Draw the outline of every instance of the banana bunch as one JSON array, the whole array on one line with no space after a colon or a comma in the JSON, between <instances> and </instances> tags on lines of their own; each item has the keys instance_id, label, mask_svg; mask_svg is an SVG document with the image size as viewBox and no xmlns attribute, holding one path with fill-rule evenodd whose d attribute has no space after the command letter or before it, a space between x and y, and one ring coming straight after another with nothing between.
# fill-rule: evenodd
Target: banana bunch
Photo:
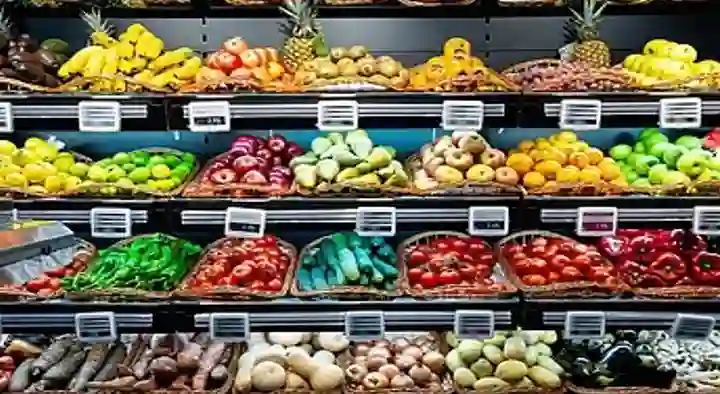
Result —
<instances>
[{"instance_id":1,"label":"banana bunch","mask_svg":"<svg viewBox=\"0 0 720 394\"><path fill-rule=\"evenodd\" d=\"M164 42L141 24L132 24L116 38L112 37L104 21L99 25L93 22L88 22L95 30L90 36L89 45L75 53L58 71L58 76L64 79L76 76L91 78L122 75L159 88L176 87L190 82L201 68L202 61L190 48L184 47L163 52L165 48ZM91 85L91 90L99 92L122 92L127 90L126 81L121 79L97 81Z\"/></svg>"}]
</instances>

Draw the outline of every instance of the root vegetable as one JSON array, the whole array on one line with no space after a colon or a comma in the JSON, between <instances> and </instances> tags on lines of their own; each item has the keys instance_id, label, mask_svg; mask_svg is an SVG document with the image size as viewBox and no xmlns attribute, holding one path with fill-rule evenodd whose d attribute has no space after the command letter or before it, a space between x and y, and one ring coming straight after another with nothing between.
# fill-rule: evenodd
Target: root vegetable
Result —
<instances>
[{"instance_id":1,"label":"root vegetable","mask_svg":"<svg viewBox=\"0 0 720 394\"><path fill-rule=\"evenodd\" d=\"M150 363L154 357L152 348L147 348L143 353L138 361L136 361L132 368L132 374L139 380L143 379L147 375L148 367Z\"/></svg>"},{"instance_id":2,"label":"root vegetable","mask_svg":"<svg viewBox=\"0 0 720 394\"><path fill-rule=\"evenodd\" d=\"M359 364L366 364L368 360L369 359L365 356L358 356L354 357L354 363Z\"/></svg>"},{"instance_id":3,"label":"root vegetable","mask_svg":"<svg viewBox=\"0 0 720 394\"><path fill-rule=\"evenodd\" d=\"M464 387L472 387L477 379L472 372L472 371L466 368L458 368L453 374L453 379L459 386Z\"/></svg>"},{"instance_id":4,"label":"root vegetable","mask_svg":"<svg viewBox=\"0 0 720 394\"><path fill-rule=\"evenodd\" d=\"M132 388L135 391L145 392L149 392L157 389L158 387L157 383L155 382L154 378L148 378L150 379L141 380L135 383Z\"/></svg>"},{"instance_id":5,"label":"root vegetable","mask_svg":"<svg viewBox=\"0 0 720 394\"><path fill-rule=\"evenodd\" d=\"M413 357L416 360L421 360L423 356L423 352L421 348L417 346L408 346L403 350L401 354L404 355Z\"/></svg>"},{"instance_id":6,"label":"root vegetable","mask_svg":"<svg viewBox=\"0 0 720 394\"><path fill-rule=\"evenodd\" d=\"M192 386L193 390L205 390L206 385L209 374L222 356L226 345L221 342L211 342L201 358L198 369L192 380Z\"/></svg>"},{"instance_id":7,"label":"root vegetable","mask_svg":"<svg viewBox=\"0 0 720 394\"><path fill-rule=\"evenodd\" d=\"M123 360L126 356L126 352L127 348L124 344L119 344L114 347L109 355L105 360L103 365L98 372L92 379L98 381L104 381L116 378L119 372L118 367Z\"/></svg>"},{"instance_id":8,"label":"root vegetable","mask_svg":"<svg viewBox=\"0 0 720 394\"><path fill-rule=\"evenodd\" d=\"M197 367L203 352L203 346L205 346L207 341L207 337L202 337L195 341L191 341L185 344L182 351L177 355L177 362L178 368L183 369L196 369Z\"/></svg>"},{"instance_id":9,"label":"root vegetable","mask_svg":"<svg viewBox=\"0 0 720 394\"><path fill-rule=\"evenodd\" d=\"M212 370L210 374L210 379L216 381L224 381L227 379L228 375L228 370L226 366L221 364L220 364L215 366Z\"/></svg>"},{"instance_id":10,"label":"root vegetable","mask_svg":"<svg viewBox=\"0 0 720 394\"><path fill-rule=\"evenodd\" d=\"M284 386L286 378L285 375L285 371L283 367L276 363L268 361L264 361L255 366L252 371L252 387L260 391L272 391L280 389Z\"/></svg>"},{"instance_id":11,"label":"root vegetable","mask_svg":"<svg viewBox=\"0 0 720 394\"><path fill-rule=\"evenodd\" d=\"M396 357L395 364L396 365L403 371L407 371L417 363L417 359L411 356L407 355L403 355Z\"/></svg>"},{"instance_id":12,"label":"root vegetable","mask_svg":"<svg viewBox=\"0 0 720 394\"><path fill-rule=\"evenodd\" d=\"M43 374L43 380L58 381L66 381L70 379L83 362L86 356L86 351L78 346L73 346L63 358L61 361L54 365Z\"/></svg>"},{"instance_id":13,"label":"root vegetable","mask_svg":"<svg viewBox=\"0 0 720 394\"><path fill-rule=\"evenodd\" d=\"M389 383L390 383L388 379L384 374L377 372L372 372L367 374L363 380L363 386L367 389L373 390L376 389L380 389L388 387Z\"/></svg>"},{"instance_id":14,"label":"root vegetable","mask_svg":"<svg viewBox=\"0 0 720 394\"><path fill-rule=\"evenodd\" d=\"M275 332L269 333L267 335L268 342L272 344L276 344L284 346L294 346L299 344L302 342L304 333L299 332Z\"/></svg>"},{"instance_id":15,"label":"root vegetable","mask_svg":"<svg viewBox=\"0 0 720 394\"><path fill-rule=\"evenodd\" d=\"M233 386L235 392L242 393L250 391L252 384L252 371L254 364L255 359L253 354L248 352L244 354L239 358L238 363L238 370L234 382Z\"/></svg>"},{"instance_id":16,"label":"root vegetable","mask_svg":"<svg viewBox=\"0 0 720 394\"><path fill-rule=\"evenodd\" d=\"M352 352L354 357L355 356L366 356L371 348L368 345L364 344L360 344L356 346L355 347Z\"/></svg>"},{"instance_id":17,"label":"root vegetable","mask_svg":"<svg viewBox=\"0 0 720 394\"><path fill-rule=\"evenodd\" d=\"M404 350L410 346L411 346L411 343L405 338L400 338L394 339L391 343L392 348L395 353L400 353L402 354Z\"/></svg>"},{"instance_id":18,"label":"root vegetable","mask_svg":"<svg viewBox=\"0 0 720 394\"><path fill-rule=\"evenodd\" d=\"M423 356L422 359L423 364L427 365L433 372L440 374L444 372L445 368L445 360L441 353L436 351L430 351Z\"/></svg>"},{"instance_id":19,"label":"root vegetable","mask_svg":"<svg viewBox=\"0 0 720 394\"><path fill-rule=\"evenodd\" d=\"M271 346L263 351L256 354L256 364L265 361L271 361L276 363L284 367L287 364L285 348L281 345L276 345Z\"/></svg>"},{"instance_id":20,"label":"root vegetable","mask_svg":"<svg viewBox=\"0 0 720 394\"><path fill-rule=\"evenodd\" d=\"M316 370L320 369L320 364L316 361L310 358L296 353L292 355L287 359L290 369L304 378L309 380Z\"/></svg>"},{"instance_id":21,"label":"root vegetable","mask_svg":"<svg viewBox=\"0 0 720 394\"><path fill-rule=\"evenodd\" d=\"M360 383L365 377L368 373L367 367L359 364L352 364L346 369L345 374L348 379L354 383Z\"/></svg>"},{"instance_id":22,"label":"root vegetable","mask_svg":"<svg viewBox=\"0 0 720 394\"><path fill-rule=\"evenodd\" d=\"M47 348L33 363L32 368L34 377L42 374L52 366L59 362L70 348L73 342L72 338L68 337L60 337Z\"/></svg>"},{"instance_id":23,"label":"root vegetable","mask_svg":"<svg viewBox=\"0 0 720 394\"><path fill-rule=\"evenodd\" d=\"M329 391L342 386L345 381L344 371L337 365L325 365L314 372L310 380L310 384L313 389L317 391Z\"/></svg>"},{"instance_id":24,"label":"root vegetable","mask_svg":"<svg viewBox=\"0 0 720 394\"><path fill-rule=\"evenodd\" d=\"M392 355L389 349L385 347L378 346L376 345L368 351L367 356L369 358L377 357L381 357L387 359L391 357Z\"/></svg>"},{"instance_id":25,"label":"root vegetable","mask_svg":"<svg viewBox=\"0 0 720 394\"><path fill-rule=\"evenodd\" d=\"M18 359L35 358L40 356L44 352L41 348L26 342L22 340L13 340L5 349L4 353L10 355Z\"/></svg>"},{"instance_id":26,"label":"root vegetable","mask_svg":"<svg viewBox=\"0 0 720 394\"><path fill-rule=\"evenodd\" d=\"M326 350L318 350L312 357L312 359L322 365L333 364L335 363L335 358L334 354Z\"/></svg>"},{"instance_id":27,"label":"root vegetable","mask_svg":"<svg viewBox=\"0 0 720 394\"><path fill-rule=\"evenodd\" d=\"M330 351L334 353L340 352L346 349L349 345L349 341L343 334L335 333L319 333L317 337L318 343L320 347L326 350Z\"/></svg>"},{"instance_id":28,"label":"root vegetable","mask_svg":"<svg viewBox=\"0 0 720 394\"><path fill-rule=\"evenodd\" d=\"M177 363L173 358L166 356L162 356L152 360L152 361L149 365L149 370L153 377L154 376L156 380L165 381L170 381L174 380L176 376L178 371L178 367Z\"/></svg>"},{"instance_id":29,"label":"root vegetable","mask_svg":"<svg viewBox=\"0 0 720 394\"><path fill-rule=\"evenodd\" d=\"M13 373L9 383L8 391L13 392L21 392L25 390L30 384L31 373L31 369L34 359L26 359L17 367Z\"/></svg>"},{"instance_id":30,"label":"root vegetable","mask_svg":"<svg viewBox=\"0 0 720 394\"><path fill-rule=\"evenodd\" d=\"M286 374L285 389L300 389L307 390L311 388L308 382L300 376L292 372L289 372Z\"/></svg>"},{"instance_id":31,"label":"root vegetable","mask_svg":"<svg viewBox=\"0 0 720 394\"><path fill-rule=\"evenodd\" d=\"M494 373L495 376L506 381L517 381L521 379L528 373L527 367L524 363L517 360L505 360L498 365Z\"/></svg>"},{"instance_id":32,"label":"root vegetable","mask_svg":"<svg viewBox=\"0 0 720 394\"><path fill-rule=\"evenodd\" d=\"M392 378L390 383L391 387L396 388L410 388L414 386L414 383L412 378L407 375L403 374L398 374Z\"/></svg>"},{"instance_id":33,"label":"root vegetable","mask_svg":"<svg viewBox=\"0 0 720 394\"><path fill-rule=\"evenodd\" d=\"M400 369L396 365L392 364L386 364L378 369L378 371L388 377L388 379L392 379L401 373Z\"/></svg>"},{"instance_id":34,"label":"root vegetable","mask_svg":"<svg viewBox=\"0 0 720 394\"><path fill-rule=\"evenodd\" d=\"M90 379L94 376L110 351L110 347L107 345L101 344L97 344L92 346L84 362L79 371L69 384L69 390L75 392L84 391L85 388Z\"/></svg>"},{"instance_id":35,"label":"root vegetable","mask_svg":"<svg viewBox=\"0 0 720 394\"><path fill-rule=\"evenodd\" d=\"M305 349L301 347L294 346L292 347L287 348L285 353L286 357L290 357L292 355L297 353L298 354L305 357L310 358L309 354Z\"/></svg>"},{"instance_id":36,"label":"root vegetable","mask_svg":"<svg viewBox=\"0 0 720 394\"><path fill-rule=\"evenodd\" d=\"M430 379L432 372L428 367L422 364L416 364L410 368L409 372L409 376L413 379L414 383L421 384L427 383Z\"/></svg>"},{"instance_id":37,"label":"root vegetable","mask_svg":"<svg viewBox=\"0 0 720 394\"><path fill-rule=\"evenodd\" d=\"M126 390L132 388L137 381L137 379L133 376L126 376L103 382L98 381L88 382L87 388L91 389L102 390L108 389L113 390Z\"/></svg>"},{"instance_id":38,"label":"root vegetable","mask_svg":"<svg viewBox=\"0 0 720 394\"><path fill-rule=\"evenodd\" d=\"M383 357L372 357L367 359L367 366L369 370L373 371L377 371L379 368L388 363L387 359Z\"/></svg>"}]
</instances>

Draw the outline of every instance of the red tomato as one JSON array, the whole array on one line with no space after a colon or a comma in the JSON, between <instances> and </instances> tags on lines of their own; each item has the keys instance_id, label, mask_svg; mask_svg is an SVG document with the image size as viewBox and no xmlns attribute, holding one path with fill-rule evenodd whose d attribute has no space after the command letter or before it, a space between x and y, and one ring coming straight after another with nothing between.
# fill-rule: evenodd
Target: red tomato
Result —
<instances>
[{"instance_id":1,"label":"red tomato","mask_svg":"<svg viewBox=\"0 0 720 394\"><path fill-rule=\"evenodd\" d=\"M550 260L552 258L557 254L559 249L558 246L553 244L554 245L548 245L545 249L544 253L539 257L541 257L546 260Z\"/></svg>"},{"instance_id":2,"label":"red tomato","mask_svg":"<svg viewBox=\"0 0 720 394\"><path fill-rule=\"evenodd\" d=\"M561 272L564 267L570 265L570 258L564 255L560 254L553 256L549 261L549 265L552 270L559 272Z\"/></svg>"},{"instance_id":3,"label":"red tomato","mask_svg":"<svg viewBox=\"0 0 720 394\"><path fill-rule=\"evenodd\" d=\"M65 274L65 267L63 266L59 266L44 272L44 274L50 277L63 277Z\"/></svg>"},{"instance_id":4,"label":"red tomato","mask_svg":"<svg viewBox=\"0 0 720 394\"><path fill-rule=\"evenodd\" d=\"M574 281L583 280L583 273L577 268L573 266L565 266L561 272L561 276L563 281Z\"/></svg>"},{"instance_id":5,"label":"red tomato","mask_svg":"<svg viewBox=\"0 0 720 394\"><path fill-rule=\"evenodd\" d=\"M530 271L530 259L522 259L524 260L519 260L515 261L514 266L516 273L520 276L527 275Z\"/></svg>"},{"instance_id":6,"label":"red tomato","mask_svg":"<svg viewBox=\"0 0 720 394\"><path fill-rule=\"evenodd\" d=\"M492 267L488 266L477 266L476 268L475 266L476 274L476 280L479 280L487 278L491 276L493 271L492 272Z\"/></svg>"},{"instance_id":7,"label":"red tomato","mask_svg":"<svg viewBox=\"0 0 720 394\"><path fill-rule=\"evenodd\" d=\"M475 261L476 265L482 265L491 266L495 264L495 258L493 254L487 253L489 254L484 254L476 256Z\"/></svg>"},{"instance_id":8,"label":"red tomato","mask_svg":"<svg viewBox=\"0 0 720 394\"><path fill-rule=\"evenodd\" d=\"M408 259L409 265L409 266L414 267L416 267L424 264L428 262L428 255L419 250L415 249L410 254Z\"/></svg>"},{"instance_id":9,"label":"red tomato","mask_svg":"<svg viewBox=\"0 0 720 394\"><path fill-rule=\"evenodd\" d=\"M552 283L556 282L560 280L561 276L558 272L553 271L548 274L547 281L548 283Z\"/></svg>"},{"instance_id":10,"label":"red tomato","mask_svg":"<svg viewBox=\"0 0 720 394\"><path fill-rule=\"evenodd\" d=\"M522 282L527 285L533 286L542 285L546 284L546 279L542 275L538 275L534 274L532 275L526 275L522 277Z\"/></svg>"},{"instance_id":11,"label":"red tomato","mask_svg":"<svg viewBox=\"0 0 720 394\"><path fill-rule=\"evenodd\" d=\"M59 289L61 285L60 280L59 278L50 278L46 285L46 288L54 291Z\"/></svg>"},{"instance_id":12,"label":"red tomato","mask_svg":"<svg viewBox=\"0 0 720 394\"><path fill-rule=\"evenodd\" d=\"M459 238L451 238L450 241L451 248L456 251L462 253L466 252L470 249L469 248L468 242L463 239Z\"/></svg>"},{"instance_id":13,"label":"red tomato","mask_svg":"<svg viewBox=\"0 0 720 394\"><path fill-rule=\"evenodd\" d=\"M568 254L573 253L574 249L574 242L568 241L562 241L558 243L557 243L559 248L559 252L564 254Z\"/></svg>"},{"instance_id":14,"label":"red tomato","mask_svg":"<svg viewBox=\"0 0 720 394\"><path fill-rule=\"evenodd\" d=\"M270 248L266 248L266 249L265 253L270 257L279 259L282 254L277 248L272 247Z\"/></svg>"},{"instance_id":15,"label":"red tomato","mask_svg":"<svg viewBox=\"0 0 720 394\"><path fill-rule=\"evenodd\" d=\"M515 243L511 244L508 244L503 247L504 253L506 255L512 255L516 253L523 252L523 246L519 244L513 244Z\"/></svg>"},{"instance_id":16,"label":"red tomato","mask_svg":"<svg viewBox=\"0 0 720 394\"><path fill-rule=\"evenodd\" d=\"M461 280L460 275L456 270L452 269L447 269L442 271L438 277L438 282L443 285L459 284Z\"/></svg>"},{"instance_id":17,"label":"red tomato","mask_svg":"<svg viewBox=\"0 0 720 394\"><path fill-rule=\"evenodd\" d=\"M230 283L235 286L241 285L245 285L250 282L253 278L253 267L249 265L242 264L235 267L232 272L231 277Z\"/></svg>"},{"instance_id":18,"label":"red tomato","mask_svg":"<svg viewBox=\"0 0 720 394\"><path fill-rule=\"evenodd\" d=\"M275 278L271 280L265 285L265 289L271 291L280 291L282 288L282 283L279 278Z\"/></svg>"},{"instance_id":19,"label":"red tomato","mask_svg":"<svg viewBox=\"0 0 720 394\"><path fill-rule=\"evenodd\" d=\"M257 246L268 247L273 247L276 245L277 241L276 237L275 237L271 235L267 235L263 237L256 240L256 242Z\"/></svg>"},{"instance_id":20,"label":"red tomato","mask_svg":"<svg viewBox=\"0 0 720 394\"><path fill-rule=\"evenodd\" d=\"M575 243L573 246L573 250L574 252L579 254L583 253L587 253L589 250L588 246L581 243Z\"/></svg>"},{"instance_id":21,"label":"red tomato","mask_svg":"<svg viewBox=\"0 0 720 394\"><path fill-rule=\"evenodd\" d=\"M259 280L254 280L250 285L250 289L257 290L261 290L265 288L265 283Z\"/></svg>"},{"instance_id":22,"label":"red tomato","mask_svg":"<svg viewBox=\"0 0 720 394\"><path fill-rule=\"evenodd\" d=\"M548 271L548 265L546 261L540 258L530 258L529 261L529 266L528 273L533 274L545 275Z\"/></svg>"},{"instance_id":23,"label":"red tomato","mask_svg":"<svg viewBox=\"0 0 720 394\"><path fill-rule=\"evenodd\" d=\"M419 283L425 271L424 269L417 267L415 267L408 270L408 278L411 284Z\"/></svg>"},{"instance_id":24,"label":"red tomato","mask_svg":"<svg viewBox=\"0 0 720 394\"><path fill-rule=\"evenodd\" d=\"M25 286L28 291L35 292L39 291L41 289L46 288L48 283L50 279L51 278L46 275L41 275L41 276L35 279L28 281L25 285Z\"/></svg>"},{"instance_id":25,"label":"red tomato","mask_svg":"<svg viewBox=\"0 0 720 394\"><path fill-rule=\"evenodd\" d=\"M278 272L277 266L276 266L269 262L259 262L255 270L254 270L256 278L263 281L268 281L277 276Z\"/></svg>"},{"instance_id":26,"label":"red tomato","mask_svg":"<svg viewBox=\"0 0 720 394\"><path fill-rule=\"evenodd\" d=\"M423 288L432 288L438 285L438 277L435 273L431 272L426 272L424 273L423 273L420 280L420 284L421 284Z\"/></svg>"},{"instance_id":27,"label":"red tomato","mask_svg":"<svg viewBox=\"0 0 720 394\"><path fill-rule=\"evenodd\" d=\"M586 255L582 254L576 256L571 260L570 265L576 268L581 272L583 273L588 272L589 269L591 264L590 258Z\"/></svg>"},{"instance_id":28,"label":"red tomato","mask_svg":"<svg viewBox=\"0 0 720 394\"><path fill-rule=\"evenodd\" d=\"M241 246L243 249L250 250L256 247L256 241L247 239L242 241Z\"/></svg>"},{"instance_id":29,"label":"red tomato","mask_svg":"<svg viewBox=\"0 0 720 394\"><path fill-rule=\"evenodd\" d=\"M461 264L459 268L459 272L462 279L464 280L473 281L476 279L477 271L472 265L466 264Z\"/></svg>"},{"instance_id":30,"label":"red tomato","mask_svg":"<svg viewBox=\"0 0 720 394\"><path fill-rule=\"evenodd\" d=\"M543 246L541 247L547 246L548 242L548 241L546 238L542 237L537 237L539 238L535 238L531 241L531 245L534 247L538 247Z\"/></svg>"},{"instance_id":31,"label":"red tomato","mask_svg":"<svg viewBox=\"0 0 720 394\"><path fill-rule=\"evenodd\" d=\"M65 267L64 270L63 275L61 276L62 278L75 275L77 272L76 270L69 266L67 267Z\"/></svg>"},{"instance_id":32,"label":"red tomato","mask_svg":"<svg viewBox=\"0 0 720 394\"><path fill-rule=\"evenodd\" d=\"M451 247L448 241L443 239L438 239L433 242L433 245L434 249L440 252L447 252L451 250Z\"/></svg>"},{"instance_id":33,"label":"red tomato","mask_svg":"<svg viewBox=\"0 0 720 394\"><path fill-rule=\"evenodd\" d=\"M544 246L532 246L528 254L534 257L542 257L546 252L546 247Z\"/></svg>"}]
</instances>

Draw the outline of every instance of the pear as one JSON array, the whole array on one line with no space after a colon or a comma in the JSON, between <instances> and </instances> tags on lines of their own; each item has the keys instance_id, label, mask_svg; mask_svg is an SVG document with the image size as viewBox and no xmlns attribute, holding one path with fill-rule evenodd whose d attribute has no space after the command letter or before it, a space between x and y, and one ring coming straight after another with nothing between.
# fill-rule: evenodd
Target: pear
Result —
<instances>
[{"instance_id":1,"label":"pear","mask_svg":"<svg viewBox=\"0 0 720 394\"><path fill-rule=\"evenodd\" d=\"M342 47L335 47L330 50L330 58L334 61L336 62L343 58L348 57L349 52L346 48Z\"/></svg>"},{"instance_id":2,"label":"pear","mask_svg":"<svg viewBox=\"0 0 720 394\"><path fill-rule=\"evenodd\" d=\"M364 46L358 45L354 45L356 46L351 47L348 53L349 56L354 59L358 59L368 54L368 49Z\"/></svg>"}]
</instances>

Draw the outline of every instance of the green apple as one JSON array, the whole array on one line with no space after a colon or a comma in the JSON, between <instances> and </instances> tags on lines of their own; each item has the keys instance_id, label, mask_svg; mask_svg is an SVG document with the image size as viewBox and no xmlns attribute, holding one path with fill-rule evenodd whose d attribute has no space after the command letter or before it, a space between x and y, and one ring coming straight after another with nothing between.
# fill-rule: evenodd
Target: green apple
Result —
<instances>
[{"instance_id":1,"label":"green apple","mask_svg":"<svg viewBox=\"0 0 720 394\"><path fill-rule=\"evenodd\" d=\"M652 136L652 135L661 134L660 130L656 128L647 128L649 129L644 129L641 133L638 139L642 141Z\"/></svg>"},{"instance_id":2,"label":"green apple","mask_svg":"<svg viewBox=\"0 0 720 394\"><path fill-rule=\"evenodd\" d=\"M651 184L655 185L662 184L664 179L669 171L667 165L663 164L656 164L649 169L648 175L648 179Z\"/></svg>"},{"instance_id":3,"label":"green apple","mask_svg":"<svg viewBox=\"0 0 720 394\"><path fill-rule=\"evenodd\" d=\"M630 170L630 171L624 173L625 178L628 183L630 184L636 181L639 177L639 175L634 171Z\"/></svg>"},{"instance_id":4,"label":"green apple","mask_svg":"<svg viewBox=\"0 0 720 394\"><path fill-rule=\"evenodd\" d=\"M617 161L623 160L627 159L630 154L632 154L632 147L626 144L620 144L615 146L610 149L610 154L613 159Z\"/></svg>"},{"instance_id":5,"label":"green apple","mask_svg":"<svg viewBox=\"0 0 720 394\"><path fill-rule=\"evenodd\" d=\"M701 172L696 179L697 182L708 182L713 180L713 170L707 168Z\"/></svg>"},{"instance_id":6,"label":"green apple","mask_svg":"<svg viewBox=\"0 0 720 394\"><path fill-rule=\"evenodd\" d=\"M707 162L707 168L711 169L712 170L720 171L720 156L712 156Z\"/></svg>"},{"instance_id":7,"label":"green apple","mask_svg":"<svg viewBox=\"0 0 720 394\"><path fill-rule=\"evenodd\" d=\"M100 183L106 182L108 175L108 171L104 168L97 165L92 165L89 169L87 173L87 177L91 180Z\"/></svg>"},{"instance_id":8,"label":"green apple","mask_svg":"<svg viewBox=\"0 0 720 394\"><path fill-rule=\"evenodd\" d=\"M678 138L675 142L676 145L683 146L690 150L694 149L701 148L703 144L703 140L700 138L688 135L685 135Z\"/></svg>"},{"instance_id":9,"label":"green apple","mask_svg":"<svg viewBox=\"0 0 720 394\"><path fill-rule=\"evenodd\" d=\"M688 186L691 182L690 178L685 174L679 171L670 171L666 173L662 181L662 184L667 185L671 185L680 184Z\"/></svg>"},{"instance_id":10,"label":"green apple","mask_svg":"<svg viewBox=\"0 0 720 394\"><path fill-rule=\"evenodd\" d=\"M647 178L637 178L632 184L633 186L640 187L651 187L651 185Z\"/></svg>"},{"instance_id":11,"label":"green apple","mask_svg":"<svg viewBox=\"0 0 720 394\"><path fill-rule=\"evenodd\" d=\"M634 152L637 153L644 154L646 151L644 143L641 141L639 141L635 143L634 148Z\"/></svg>"},{"instance_id":12,"label":"green apple","mask_svg":"<svg viewBox=\"0 0 720 394\"><path fill-rule=\"evenodd\" d=\"M636 161L635 171L640 175L648 175L650 168L660 163L659 159L653 156L644 155L639 158Z\"/></svg>"},{"instance_id":13,"label":"green apple","mask_svg":"<svg viewBox=\"0 0 720 394\"><path fill-rule=\"evenodd\" d=\"M689 152L684 154L677 160L676 165L677 169L682 172L689 176L693 177L697 176L706 168L707 164L707 158L702 155L695 153Z\"/></svg>"},{"instance_id":14,"label":"green apple","mask_svg":"<svg viewBox=\"0 0 720 394\"><path fill-rule=\"evenodd\" d=\"M709 151L701 148L690 149L690 153L696 154L704 157L708 159L712 157L714 155Z\"/></svg>"},{"instance_id":15,"label":"green apple","mask_svg":"<svg viewBox=\"0 0 720 394\"><path fill-rule=\"evenodd\" d=\"M633 153L629 155L626 161L626 162L631 168L635 168L637 165L637 161L640 157L644 156L640 153Z\"/></svg>"},{"instance_id":16,"label":"green apple","mask_svg":"<svg viewBox=\"0 0 720 394\"><path fill-rule=\"evenodd\" d=\"M654 146L659 144L662 143L668 143L669 141L668 137L663 134L654 134L649 137L643 141L645 146L645 151L649 153L649 152Z\"/></svg>"},{"instance_id":17,"label":"green apple","mask_svg":"<svg viewBox=\"0 0 720 394\"><path fill-rule=\"evenodd\" d=\"M667 151L673 150L677 149L676 146L671 143L667 142L663 142L655 145L651 147L648 151L649 154L656 157L661 158L663 158L664 153Z\"/></svg>"},{"instance_id":18,"label":"green apple","mask_svg":"<svg viewBox=\"0 0 720 394\"><path fill-rule=\"evenodd\" d=\"M668 150L664 152L662 158L663 162L672 168L676 168L676 163L679 157L688 152L688 150L684 147L673 145L673 148Z\"/></svg>"}]
</instances>

